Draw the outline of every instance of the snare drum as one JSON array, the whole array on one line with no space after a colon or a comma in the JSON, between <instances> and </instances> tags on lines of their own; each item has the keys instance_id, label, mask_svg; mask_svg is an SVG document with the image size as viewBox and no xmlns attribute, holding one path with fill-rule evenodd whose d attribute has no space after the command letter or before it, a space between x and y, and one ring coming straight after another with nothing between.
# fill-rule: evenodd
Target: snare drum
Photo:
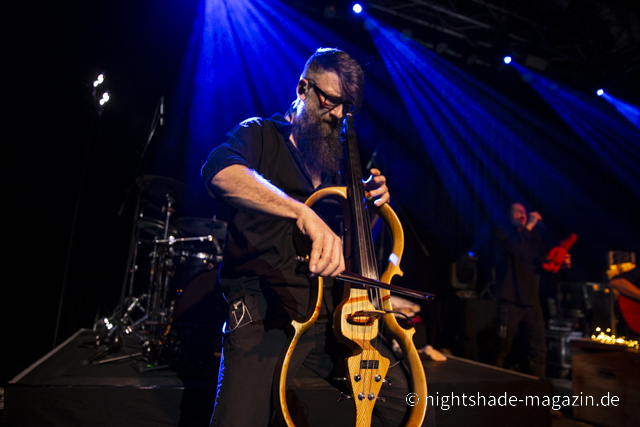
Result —
<instances>
[{"instance_id":1,"label":"snare drum","mask_svg":"<svg viewBox=\"0 0 640 427\"><path fill-rule=\"evenodd\" d=\"M217 269L222 260L222 256L214 253L205 252L192 248L178 248L172 248L172 256L175 268L174 280L178 288L183 287L197 276L203 273Z\"/></svg>"}]
</instances>

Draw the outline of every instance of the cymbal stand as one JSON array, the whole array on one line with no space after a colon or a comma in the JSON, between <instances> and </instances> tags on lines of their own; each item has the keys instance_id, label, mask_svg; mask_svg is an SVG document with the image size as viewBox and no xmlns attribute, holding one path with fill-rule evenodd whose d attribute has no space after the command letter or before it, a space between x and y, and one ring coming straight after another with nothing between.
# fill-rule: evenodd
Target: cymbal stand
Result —
<instances>
[{"instance_id":1,"label":"cymbal stand","mask_svg":"<svg viewBox=\"0 0 640 427\"><path fill-rule=\"evenodd\" d=\"M159 246L158 242L156 239L152 254L154 255L153 264L151 271L150 285L149 289L150 305L148 313L151 323L147 322L152 326L156 326L156 324L164 321L163 317L165 313L166 296L168 289L168 281L171 274L172 260L166 255L171 253L171 248L167 249L165 245ZM169 236L169 225L171 216L173 212L173 204L174 200L168 193L165 195L167 202L166 207L163 208L165 215L165 221L163 233L164 240L167 240ZM156 332L154 327L152 327L153 332Z\"/></svg>"},{"instance_id":2,"label":"cymbal stand","mask_svg":"<svg viewBox=\"0 0 640 427\"><path fill-rule=\"evenodd\" d=\"M105 356L113 351L119 351L123 346L123 333L130 333L136 331L138 326L146 320L146 313L143 318L133 322L125 328L125 323L132 320L130 315L134 309L142 309L140 302L148 297L146 295L136 298L132 298L133 278L136 268L137 248L140 229L136 226L141 210L142 187L138 186L133 217L131 238L130 242L126 268L120 294L120 303L115 309L111 317L94 323L94 331L96 331L96 343L99 347L95 354L81 362L83 366ZM164 96L162 96L156 108L148 135L142 150L139 154L138 165L131 185L117 215L121 215L140 174L144 168L145 154L152 140L154 134L158 126L163 126ZM127 287L129 291L129 298L127 298ZM97 330L106 328L106 332Z\"/></svg>"},{"instance_id":3,"label":"cymbal stand","mask_svg":"<svg viewBox=\"0 0 640 427\"><path fill-rule=\"evenodd\" d=\"M157 239L146 241L139 239L139 230L135 230L136 240L134 254L129 272L129 297L122 296L121 304L116 309L112 318L106 318L102 321L106 324L107 333L103 340L109 345L101 345L100 349L96 355L82 363L102 364L119 361L129 358L142 357L149 362L160 359L160 353L163 338L162 334L163 326L167 324L170 316L167 310L166 304L170 281L173 275L172 248L166 243L176 239L169 235L169 224L174 211L173 206L174 200L168 192L165 196L167 201L163 209L165 216L163 235L164 239ZM136 268L137 245L141 243L153 243L153 248L149 255L150 261L148 292L137 297L131 296L133 283L133 278ZM110 353L112 349L120 348L122 341L122 334L138 336L143 346L142 350L132 355L115 357L98 360ZM134 321L133 313L139 310L142 316ZM98 335L98 345L102 341Z\"/></svg>"},{"instance_id":4,"label":"cymbal stand","mask_svg":"<svg viewBox=\"0 0 640 427\"><path fill-rule=\"evenodd\" d=\"M169 235L169 226L171 217L174 212L173 206L174 200L169 193L165 193L166 205L163 209L165 216L163 239L155 239L151 241L153 248L151 255L151 267L149 280L148 301L144 322L138 325L145 330L144 347L143 354L156 360L160 360L166 327L170 323L171 309L167 304L170 284L174 274L173 255L173 249L170 244L175 238Z\"/></svg>"},{"instance_id":5,"label":"cymbal stand","mask_svg":"<svg viewBox=\"0 0 640 427\"><path fill-rule=\"evenodd\" d=\"M123 344L122 339L124 323L124 319L129 317L130 309L125 310L125 305L127 302L127 283L129 283L130 296L133 282L133 277L136 269L137 247L137 241L139 237L139 230L135 224L137 219L140 214L140 202L142 194L142 189L138 189L137 194L133 218L134 218L128 257L127 266L120 292L120 301L109 318L98 319L94 322L93 329L96 334L96 343L99 347L98 352L88 359L82 362L83 366L88 361L92 361L103 357L112 352L120 349ZM121 206L122 211L125 206Z\"/></svg>"}]
</instances>

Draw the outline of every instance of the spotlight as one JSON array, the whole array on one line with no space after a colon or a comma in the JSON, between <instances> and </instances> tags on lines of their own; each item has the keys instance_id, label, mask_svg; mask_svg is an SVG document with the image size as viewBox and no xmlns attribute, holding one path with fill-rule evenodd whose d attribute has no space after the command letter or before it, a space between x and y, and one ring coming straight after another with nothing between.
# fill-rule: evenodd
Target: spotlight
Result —
<instances>
[{"instance_id":1,"label":"spotlight","mask_svg":"<svg viewBox=\"0 0 640 427\"><path fill-rule=\"evenodd\" d=\"M510 64L512 60L513 59L509 56L505 56L503 59L504 63L506 64Z\"/></svg>"},{"instance_id":2,"label":"spotlight","mask_svg":"<svg viewBox=\"0 0 640 427\"><path fill-rule=\"evenodd\" d=\"M93 83L93 87L97 87L98 86L104 82L104 74L99 74L96 79Z\"/></svg>"},{"instance_id":3,"label":"spotlight","mask_svg":"<svg viewBox=\"0 0 640 427\"><path fill-rule=\"evenodd\" d=\"M105 106L110 98L109 87L109 83L103 70L99 68L97 68L91 73L89 82L87 84L87 88L89 89L99 116L101 116Z\"/></svg>"},{"instance_id":4,"label":"spotlight","mask_svg":"<svg viewBox=\"0 0 640 427\"><path fill-rule=\"evenodd\" d=\"M604 93L605 92L601 89L598 89L596 92L596 93L598 96L602 96Z\"/></svg>"},{"instance_id":5,"label":"spotlight","mask_svg":"<svg viewBox=\"0 0 640 427\"><path fill-rule=\"evenodd\" d=\"M358 3L357 3L352 7L353 11L357 14L361 13L363 9L361 5Z\"/></svg>"},{"instance_id":6,"label":"spotlight","mask_svg":"<svg viewBox=\"0 0 640 427\"><path fill-rule=\"evenodd\" d=\"M99 104L102 105L103 105L109 101L110 97L108 92L104 92L101 99L99 100Z\"/></svg>"}]
</instances>

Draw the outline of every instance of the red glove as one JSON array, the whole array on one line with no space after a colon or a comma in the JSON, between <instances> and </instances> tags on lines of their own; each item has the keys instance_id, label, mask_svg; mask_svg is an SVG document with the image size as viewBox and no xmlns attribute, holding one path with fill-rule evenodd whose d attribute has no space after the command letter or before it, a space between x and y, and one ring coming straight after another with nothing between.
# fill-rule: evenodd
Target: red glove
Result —
<instances>
[{"instance_id":1,"label":"red glove","mask_svg":"<svg viewBox=\"0 0 640 427\"><path fill-rule=\"evenodd\" d=\"M569 236L561 241L558 246L551 249L547 257L547 262L542 264L543 269L550 272L557 273L563 264L569 250L577 240L577 235L574 233Z\"/></svg>"}]
</instances>

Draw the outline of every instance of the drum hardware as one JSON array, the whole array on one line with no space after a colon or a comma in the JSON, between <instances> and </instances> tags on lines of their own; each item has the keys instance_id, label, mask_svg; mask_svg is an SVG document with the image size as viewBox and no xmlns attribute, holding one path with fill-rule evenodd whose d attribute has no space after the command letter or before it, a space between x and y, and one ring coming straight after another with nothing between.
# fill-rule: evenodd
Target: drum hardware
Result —
<instances>
[{"instance_id":1,"label":"drum hardware","mask_svg":"<svg viewBox=\"0 0 640 427\"><path fill-rule=\"evenodd\" d=\"M195 237L177 238L170 236L165 239L156 239L148 241L143 240L139 242L153 244L153 249L149 255L151 266L149 284L150 301L147 312L147 317L143 325L138 325L147 328L155 341L151 347L156 348L168 331L167 327L171 322L173 311L173 301L178 295L180 285L184 285L191 277L203 270L209 270L221 262L221 250L218 242L212 235ZM208 253L196 248L184 247L179 245L191 242L210 242L214 244L215 254ZM183 283L175 284L177 274ZM180 269L181 264L187 266ZM182 271L186 268L186 272Z\"/></svg>"},{"instance_id":2,"label":"drum hardware","mask_svg":"<svg viewBox=\"0 0 640 427\"><path fill-rule=\"evenodd\" d=\"M111 362L126 360L132 359L137 357L142 356L142 352L136 352L138 353L133 353L131 354L107 359L97 360L93 360L91 363L94 365L98 365Z\"/></svg>"},{"instance_id":3,"label":"drum hardware","mask_svg":"<svg viewBox=\"0 0 640 427\"><path fill-rule=\"evenodd\" d=\"M151 292L138 298L133 298L133 281L137 268L136 261L138 257L139 235L144 226L140 227L138 223L142 212L143 192L152 195L164 197L170 202L165 211L165 225L162 236L165 240L168 236L169 223L172 202L178 197L185 199L198 195L188 187L175 179L150 175L143 175L145 163L145 155L152 141L157 127L163 125L163 107L164 96L162 96L156 108L149 132L142 148L138 153L137 166L127 191L118 211L118 216L121 216L132 195L135 195L134 211L131 223L131 235L126 267L120 291L120 302L107 322L110 326L104 325L109 331L105 335L107 344L98 344L99 349L88 361L96 360L105 356L111 352L120 350L123 346L123 334L138 331L138 325L144 325L143 319L148 316L150 311L147 306L141 318L127 325L133 309L143 307L138 305L143 299L148 302L153 300ZM103 334L98 334L98 342ZM133 191L136 186L138 191Z\"/></svg>"},{"instance_id":4,"label":"drum hardware","mask_svg":"<svg viewBox=\"0 0 640 427\"><path fill-rule=\"evenodd\" d=\"M221 262L222 249L218 239L224 238L226 233L226 223L215 218L185 218L175 219L175 200L188 200L197 197L197 192L176 179L152 175L142 175L135 180L139 190L133 221L132 237L125 277L121 291L120 303L110 316L98 318L94 324L99 351L82 364L101 364L137 358L143 359L146 372L150 363L156 369L167 367L168 359L174 351L175 339L170 332L176 299L180 291L194 275L203 271L210 271ZM111 352L122 348L124 336L132 336L138 339L142 350L131 355L106 358ZM148 268L148 275L142 281L143 293L135 297L134 282L139 283L140 274ZM142 193L164 199L161 206L147 200L143 203ZM139 271L138 260L144 260L143 268ZM183 283L176 283L176 278L182 279ZM208 247L197 247L204 243Z\"/></svg>"},{"instance_id":5,"label":"drum hardware","mask_svg":"<svg viewBox=\"0 0 640 427\"><path fill-rule=\"evenodd\" d=\"M142 338L143 337L136 332L139 325L146 321L147 317L146 310L142 303L148 295L144 294L138 297L128 297L125 301L125 308L123 316L120 320L120 324L125 334L135 334ZM95 318L93 329L96 334L96 344L99 345L109 342L113 334L117 331L115 327L117 323L113 315L111 317ZM115 314L120 312L120 305L114 311ZM137 311L140 317L136 319L134 315Z\"/></svg>"},{"instance_id":6,"label":"drum hardware","mask_svg":"<svg viewBox=\"0 0 640 427\"><path fill-rule=\"evenodd\" d=\"M183 238L177 238L173 236L169 236L168 238L163 239L145 240L141 240L139 241L145 243L160 244L165 244L172 245L176 243L193 242L204 242L206 241L214 243L217 239L212 235L208 235L204 236L193 237Z\"/></svg>"},{"instance_id":7,"label":"drum hardware","mask_svg":"<svg viewBox=\"0 0 640 427\"><path fill-rule=\"evenodd\" d=\"M146 175L136 179L139 189L134 218L134 225L127 270L121 290L120 304L116 308L111 316L103 319L95 324L97 345L105 347L88 360L92 361L107 355L112 351L121 349L123 345L123 335L134 335L142 340L161 341L158 337L158 327L147 322L165 322L169 317L166 306L168 287L172 272L171 259L167 263L166 245L152 241L153 247L149 256L150 264L148 291L138 298L132 297L134 277L137 270L138 249L141 230L152 230L151 234L166 240L174 234L178 234L176 229L169 226L173 212L174 194L184 195L188 193L187 187L175 179ZM160 211L163 215L163 221L143 217L140 205L143 191L155 195L162 195L166 202ZM135 310L141 310L140 319L134 320L131 313ZM129 288L128 297L125 291Z\"/></svg>"},{"instance_id":8,"label":"drum hardware","mask_svg":"<svg viewBox=\"0 0 640 427\"><path fill-rule=\"evenodd\" d=\"M154 218L149 217L145 217L141 215L136 224L137 228L142 231L155 237L164 237L165 226L164 222ZM178 236L182 233L174 226L170 225L168 229L169 236Z\"/></svg>"},{"instance_id":9,"label":"drum hardware","mask_svg":"<svg viewBox=\"0 0 640 427\"><path fill-rule=\"evenodd\" d=\"M210 235L217 239L225 239L227 225L225 221L218 220L215 216L211 218L191 217L177 218L174 223L177 228L188 234L197 235Z\"/></svg>"},{"instance_id":10,"label":"drum hardware","mask_svg":"<svg viewBox=\"0 0 640 427\"><path fill-rule=\"evenodd\" d=\"M153 365L155 370L168 367L167 363L175 355L177 344L175 334L170 334L174 314L176 299L180 297L182 289L193 277L205 271L210 271L220 264L222 251L219 243L213 235L206 235L190 237L176 237L168 234L167 238L138 239L138 245L152 245L147 258L149 263L148 292L138 297L128 297L126 301L124 315L120 322L122 334L136 336L140 341L143 349L141 357L145 360L144 366ZM101 363L124 360L124 357L108 359ZM208 243L207 247L193 247L193 244ZM155 229L157 222L150 221ZM150 369L144 367L144 373ZM109 323L115 323L111 318Z\"/></svg>"}]
</instances>

